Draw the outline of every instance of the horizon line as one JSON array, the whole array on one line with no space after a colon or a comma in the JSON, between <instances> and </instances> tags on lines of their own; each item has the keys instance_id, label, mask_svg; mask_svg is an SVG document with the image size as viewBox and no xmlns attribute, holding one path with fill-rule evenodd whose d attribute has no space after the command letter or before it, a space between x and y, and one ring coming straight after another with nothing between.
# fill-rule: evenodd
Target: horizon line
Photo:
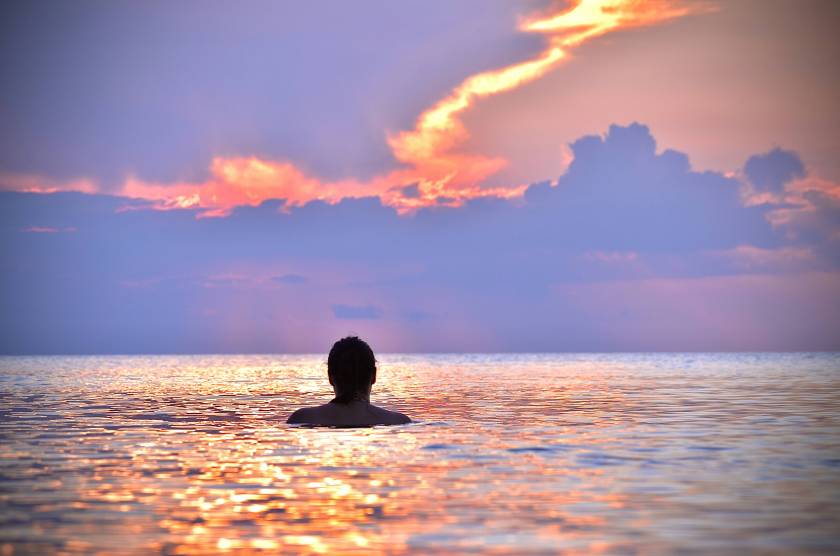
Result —
<instances>
[{"instance_id":1,"label":"horizon line","mask_svg":"<svg viewBox=\"0 0 840 556\"><path fill-rule=\"evenodd\" d=\"M648 350L558 351L406 351L386 351L378 352L378 356L405 355L445 356L454 355L633 355L656 354L811 354L840 354L840 349L832 350L827 350ZM106 356L123 357L148 356L258 356L323 356L327 352L83 352L75 353L0 353L0 357L83 357Z\"/></svg>"}]
</instances>

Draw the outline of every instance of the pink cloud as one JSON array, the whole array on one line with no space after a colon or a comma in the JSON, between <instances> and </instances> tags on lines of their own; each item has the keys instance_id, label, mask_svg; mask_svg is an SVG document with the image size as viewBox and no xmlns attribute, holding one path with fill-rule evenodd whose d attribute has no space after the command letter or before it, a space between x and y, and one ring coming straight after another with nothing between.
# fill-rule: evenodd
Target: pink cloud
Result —
<instances>
[{"instance_id":1,"label":"pink cloud","mask_svg":"<svg viewBox=\"0 0 840 556\"><path fill-rule=\"evenodd\" d=\"M732 249L714 252L713 255L733 262L742 269L755 271L762 270L780 270L784 269L799 270L806 266L817 262L818 258L811 248L805 247L788 247L772 249L767 249L749 245L740 245Z\"/></svg>"},{"instance_id":2,"label":"pink cloud","mask_svg":"<svg viewBox=\"0 0 840 556\"><path fill-rule=\"evenodd\" d=\"M583 258L588 261L606 264L621 264L632 263L638 260L639 256L637 252L633 251L589 251L584 254Z\"/></svg>"},{"instance_id":3,"label":"pink cloud","mask_svg":"<svg viewBox=\"0 0 840 556\"><path fill-rule=\"evenodd\" d=\"M35 226L31 226L20 230L25 233L70 233L78 231L75 227L67 227L59 228L55 227Z\"/></svg>"}]
</instances>

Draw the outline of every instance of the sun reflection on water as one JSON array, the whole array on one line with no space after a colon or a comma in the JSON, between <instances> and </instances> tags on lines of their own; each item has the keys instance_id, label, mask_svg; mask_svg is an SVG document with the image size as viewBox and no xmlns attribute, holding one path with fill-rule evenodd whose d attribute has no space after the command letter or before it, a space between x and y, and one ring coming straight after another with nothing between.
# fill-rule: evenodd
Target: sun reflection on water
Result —
<instances>
[{"instance_id":1,"label":"sun reflection on water","mask_svg":"<svg viewBox=\"0 0 840 556\"><path fill-rule=\"evenodd\" d=\"M290 428L283 420L296 407L328 400L322 358L265 356L66 358L1 358L0 554L33 553L181 554L287 552L311 553L428 552L666 552L691 547L761 552L763 547L838 543L831 517L840 507L837 497L840 409L837 356L536 356L384 356L373 401L409 414L419 422L405 426L358 429ZM756 545L750 530L769 530Z\"/></svg>"}]
</instances>

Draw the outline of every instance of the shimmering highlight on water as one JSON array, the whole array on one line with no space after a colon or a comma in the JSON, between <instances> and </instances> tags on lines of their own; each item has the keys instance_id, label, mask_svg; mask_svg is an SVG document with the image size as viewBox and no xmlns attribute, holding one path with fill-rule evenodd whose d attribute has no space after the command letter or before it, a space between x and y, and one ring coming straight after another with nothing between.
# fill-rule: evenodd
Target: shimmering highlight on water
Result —
<instances>
[{"instance_id":1,"label":"shimmering highlight on water","mask_svg":"<svg viewBox=\"0 0 840 556\"><path fill-rule=\"evenodd\" d=\"M292 409L329 400L323 356L206 356L4 357L0 366L0 553L206 554L216 552L349 552L634 553L656 554L677 552L758 554L833 553L840 552L840 357L826 354L500 355L382 356L373 402L412 415L417 424L349 430L294 428L283 423Z\"/></svg>"}]
</instances>

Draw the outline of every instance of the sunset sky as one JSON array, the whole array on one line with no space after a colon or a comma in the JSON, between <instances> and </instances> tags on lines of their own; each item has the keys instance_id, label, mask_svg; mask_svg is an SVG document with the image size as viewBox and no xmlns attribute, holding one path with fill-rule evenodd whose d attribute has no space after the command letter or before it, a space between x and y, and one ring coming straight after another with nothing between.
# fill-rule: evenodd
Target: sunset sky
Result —
<instances>
[{"instance_id":1,"label":"sunset sky","mask_svg":"<svg viewBox=\"0 0 840 556\"><path fill-rule=\"evenodd\" d=\"M840 350L840 109L840 6L831 0L587 0L317 1L303 2L3 2L0 15L0 353L324 352L340 335L360 334L378 351L463 351Z\"/></svg>"}]
</instances>

